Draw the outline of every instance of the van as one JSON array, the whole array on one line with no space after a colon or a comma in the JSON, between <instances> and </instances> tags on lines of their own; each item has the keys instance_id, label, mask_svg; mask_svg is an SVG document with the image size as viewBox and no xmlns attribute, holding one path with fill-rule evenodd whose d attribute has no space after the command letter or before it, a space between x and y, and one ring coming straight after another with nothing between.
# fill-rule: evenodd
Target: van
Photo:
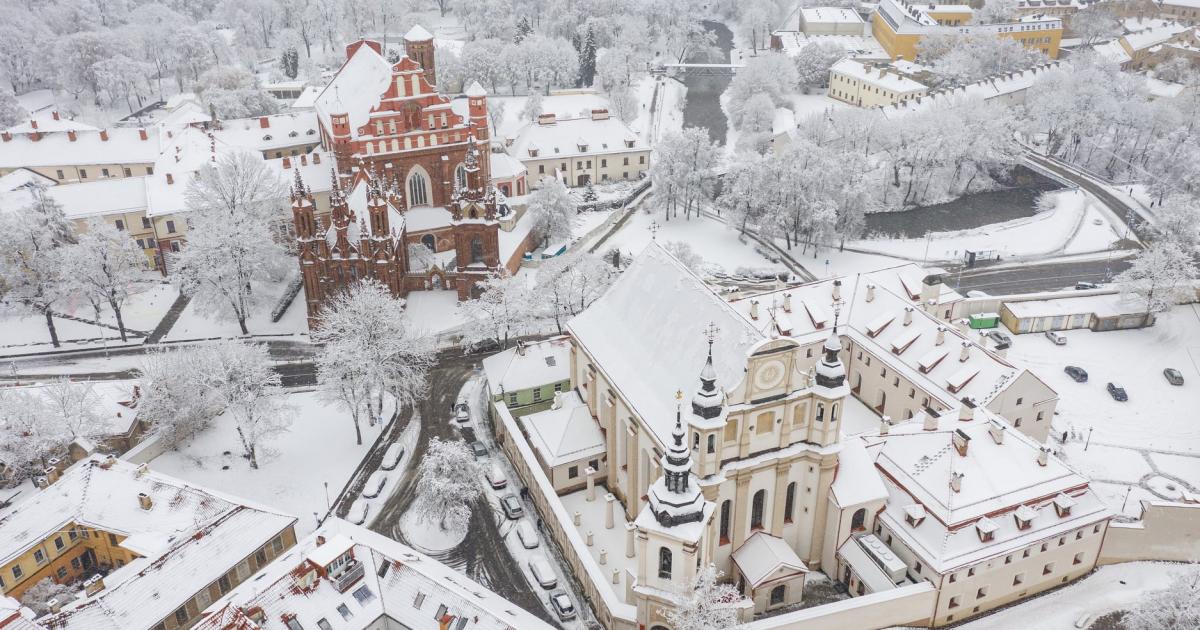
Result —
<instances>
[{"instance_id":1,"label":"van","mask_svg":"<svg viewBox=\"0 0 1200 630\"><path fill-rule=\"evenodd\" d=\"M506 487L508 483L506 476L503 471L497 463L493 463L492 465L485 474L486 477L491 488L498 490Z\"/></svg>"},{"instance_id":2,"label":"van","mask_svg":"<svg viewBox=\"0 0 1200 630\"><path fill-rule=\"evenodd\" d=\"M544 557L539 557L530 561L528 565L533 576L539 585L546 589L554 589L557 585L557 577L554 572L549 563Z\"/></svg>"},{"instance_id":3,"label":"van","mask_svg":"<svg viewBox=\"0 0 1200 630\"><path fill-rule=\"evenodd\" d=\"M538 547L541 542L532 524L527 519L523 519L517 524L516 533L518 538L524 548L531 549Z\"/></svg>"},{"instance_id":4,"label":"van","mask_svg":"<svg viewBox=\"0 0 1200 630\"><path fill-rule=\"evenodd\" d=\"M381 468L386 471L395 469L403 457L405 450L402 444L398 443L394 443L388 447L382 459Z\"/></svg>"},{"instance_id":5,"label":"van","mask_svg":"<svg viewBox=\"0 0 1200 630\"><path fill-rule=\"evenodd\" d=\"M387 475L381 471L375 471L369 477L364 487L362 495L367 498L375 498L379 496L383 489L387 481Z\"/></svg>"},{"instance_id":6,"label":"van","mask_svg":"<svg viewBox=\"0 0 1200 630\"><path fill-rule=\"evenodd\" d=\"M1045 331L1045 337L1049 340L1056 345L1067 345L1067 337L1055 331Z\"/></svg>"}]
</instances>

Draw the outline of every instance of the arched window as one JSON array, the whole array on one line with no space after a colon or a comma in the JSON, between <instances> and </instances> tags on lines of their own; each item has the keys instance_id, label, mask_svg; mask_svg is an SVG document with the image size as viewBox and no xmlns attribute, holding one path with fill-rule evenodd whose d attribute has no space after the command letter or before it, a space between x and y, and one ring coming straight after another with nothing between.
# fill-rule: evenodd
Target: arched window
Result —
<instances>
[{"instance_id":1,"label":"arched window","mask_svg":"<svg viewBox=\"0 0 1200 630\"><path fill-rule=\"evenodd\" d=\"M770 605L778 605L784 602L786 590L785 585L778 585L771 590L770 597Z\"/></svg>"},{"instance_id":2,"label":"arched window","mask_svg":"<svg viewBox=\"0 0 1200 630\"><path fill-rule=\"evenodd\" d=\"M698 450L699 446L700 437L699 433L694 433L693 436L693 447L692 445L693 450Z\"/></svg>"},{"instance_id":3,"label":"arched window","mask_svg":"<svg viewBox=\"0 0 1200 630\"><path fill-rule=\"evenodd\" d=\"M753 497L751 516L751 529L762 529L765 509L766 491L764 489L756 492Z\"/></svg>"},{"instance_id":4,"label":"arched window","mask_svg":"<svg viewBox=\"0 0 1200 630\"><path fill-rule=\"evenodd\" d=\"M670 549L666 547L660 547L659 556L659 560L658 577L662 579L671 579L672 569L672 553Z\"/></svg>"},{"instance_id":5,"label":"arched window","mask_svg":"<svg viewBox=\"0 0 1200 630\"><path fill-rule=\"evenodd\" d=\"M419 171L415 169L410 174L408 180L409 207L427 205L429 205L429 199L428 182L425 176Z\"/></svg>"},{"instance_id":6,"label":"arched window","mask_svg":"<svg viewBox=\"0 0 1200 630\"><path fill-rule=\"evenodd\" d=\"M709 434L707 438L707 453L711 454L715 452L715 434Z\"/></svg>"},{"instance_id":7,"label":"arched window","mask_svg":"<svg viewBox=\"0 0 1200 630\"><path fill-rule=\"evenodd\" d=\"M825 408L823 404L818 404L817 407L816 422L823 422L824 420Z\"/></svg>"},{"instance_id":8,"label":"arched window","mask_svg":"<svg viewBox=\"0 0 1200 630\"><path fill-rule=\"evenodd\" d=\"M792 522L794 509L796 482L788 483L786 490L784 514L785 522Z\"/></svg>"},{"instance_id":9,"label":"arched window","mask_svg":"<svg viewBox=\"0 0 1200 630\"><path fill-rule=\"evenodd\" d=\"M866 508L861 508L856 510L852 517L851 527L851 531L863 531L865 528L865 521L867 513Z\"/></svg>"},{"instance_id":10,"label":"arched window","mask_svg":"<svg viewBox=\"0 0 1200 630\"><path fill-rule=\"evenodd\" d=\"M464 165L460 164L455 168L454 175L454 180L457 188L464 189L467 187L466 171Z\"/></svg>"},{"instance_id":11,"label":"arched window","mask_svg":"<svg viewBox=\"0 0 1200 630\"><path fill-rule=\"evenodd\" d=\"M838 421L838 406L835 402L832 407L831 411L830 420L831 423Z\"/></svg>"},{"instance_id":12,"label":"arched window","mask_svg":"<svg viewBox=\"0 0 1200 630\"><path fill-rule=\"evenodd\" d=\"M470 243L470 258L471 264L479 263L483 263L483 247L481 239L474 237Z\"/></svg>"},{"instance_id":13,"label":"arched window","mask_svg":"<svg viewBox=\"0 0 1200 630\"><path fill-rule=\"evenodd\" d=\"M729 499L721 503L719 526L719 537L721 545L729 542L730 538L731 512L732 503Z\"/></svg>"},{"instance_id":14,"label":"arched window","mask_svg":"<svg viewBox=\"0 0 1200 630\"><path fill-rule=\"evenodd\" d=\"M427 234L421 237L421 243L431 251L436 251L435 239L432 234Z\"/></svg>"}]
</instances>

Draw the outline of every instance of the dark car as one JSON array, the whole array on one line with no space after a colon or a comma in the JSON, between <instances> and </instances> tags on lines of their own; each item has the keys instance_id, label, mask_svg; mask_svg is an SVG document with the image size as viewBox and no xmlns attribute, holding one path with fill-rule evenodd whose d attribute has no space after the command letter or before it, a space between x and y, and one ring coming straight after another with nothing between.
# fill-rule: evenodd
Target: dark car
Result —
<instances>
[{"instance_id":1,"label":"dark car","mask_svg":"<svg viewBox=\"0 0 1200 630\"><path fill-rule=\"evenodd\" d=\"M1184 383L1184 378L1179 370L1172 368L1168 368L1163 371L1164 376L1171 385L1178 386L1182 386Z\"/></svg>"},{"instance_id":2,"label":"dark car","mask_svg":"<svg viewBox=\"0 0 1200 630\"><path fill-rule=\"evenodd\" d=\"M477 459L487 457L488 453L486 446L482 442L476 441L472 442L470 446L472 451Z\"/></svg>"},{"instance_id":3,"label":"dark car","mask_svg":"<svg viewBox=\"0 0 1200 630\"><path fill-rule=\"evenodd\" d=\"M1082 368L1075 366L1066 366L1063 371L1074 380L1079 383L1087 382L1088 378L1088 373Z\"/></svg>"},{"instance_id":4,"label":"dark car","mask_svg":"<svg viewBox=\"0 0 1200 630\"><path fill-rule=\"evenodd\" d=\"M1113 383L1109 382L1107 385L1107 389L1113 399L1119 402L1124 402L1128 400L1127 394L1123 388Z\"/></svg>"},{"instance_id":5,"label":"dark car","mask_svg":"<svg viewBox=\"0 0 1200 630\"><path fill-rule=\"evenodd\" d=\"M523 508L519 499L513 494L508 494L501 498L501 506L507 518L514 520L521 518L523 515Z\"/></svg>"},{"instance_id":6,"label":"dark car","mask_svg":"<svg viewBox=\"0 0 1200 630\"><path fill-rule=\"evenodd\" d=\"M576 610L571 600L564 590L559 589L550 592L549 597L551 606L558 617L562 622L576 618Z\"/></svg>"},{"instance_id":7,"label":"dark car","mask_svg":"<svg viewBox=\"0 0 1200 630\"><path fill-rule=\"evenodd\" d=\"M1090 282L1085 282L1081 281L1076 284L1074 288L1077 290L1085 290L1098 289L1098 284Z\"/></svg>"}]
</instances>

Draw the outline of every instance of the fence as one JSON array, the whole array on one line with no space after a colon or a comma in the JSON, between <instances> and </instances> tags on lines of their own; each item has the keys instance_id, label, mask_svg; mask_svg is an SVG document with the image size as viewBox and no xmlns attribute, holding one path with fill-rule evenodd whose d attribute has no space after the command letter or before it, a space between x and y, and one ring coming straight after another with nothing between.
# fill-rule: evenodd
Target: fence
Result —
<instances>
[{"instance_id":1,"label":"fence","mask_svg":"<svg viewBox=\"0 0 1200 630\"><path fill-rule=\"evenodd\" d=\"M1152 560L1194 562L1200 561L1200 504L1187 504L1162 501L1141 501L1142 513L1139 520L1129 523L1111 522L1103 541L1098 562L1101 565L1140 560Z\"/></svg>"},{"instance_id":2,"label":"fence","mask_svg":"<svg viewBox=\"0 0 1200 630\"><path fill-rule=\"evenodd\" d=\"M891 590L869 594L766 618L741 626L746 630L843 630L847 628L881 628L895 626L927 626L933 614L937 593L930 582L922 580L918 583Z\"/></svg>"}]
</instances>

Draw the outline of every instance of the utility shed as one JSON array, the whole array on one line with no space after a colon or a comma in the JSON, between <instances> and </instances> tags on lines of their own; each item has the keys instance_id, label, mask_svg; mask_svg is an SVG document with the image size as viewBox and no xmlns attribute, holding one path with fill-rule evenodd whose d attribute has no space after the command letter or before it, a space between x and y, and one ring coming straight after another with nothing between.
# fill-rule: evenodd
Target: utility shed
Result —
<instances>
[{"instance_id":1,"label":"utility shed","mask_svg":"<svg viewBox=\"0 0 1200 630\"><path fill-rule=\"evenodd\" d=\"M1144 306L1136 300L1126 301L1117 293L1021 301L1007 301L1001 304L1000 315L1001 322L1010 330L1016 333L1023 333L1086 328L1095 331L1104 331L1146 327L1154 324L1154 315L1146 312Z\"/></svg>"}]
</instances>

